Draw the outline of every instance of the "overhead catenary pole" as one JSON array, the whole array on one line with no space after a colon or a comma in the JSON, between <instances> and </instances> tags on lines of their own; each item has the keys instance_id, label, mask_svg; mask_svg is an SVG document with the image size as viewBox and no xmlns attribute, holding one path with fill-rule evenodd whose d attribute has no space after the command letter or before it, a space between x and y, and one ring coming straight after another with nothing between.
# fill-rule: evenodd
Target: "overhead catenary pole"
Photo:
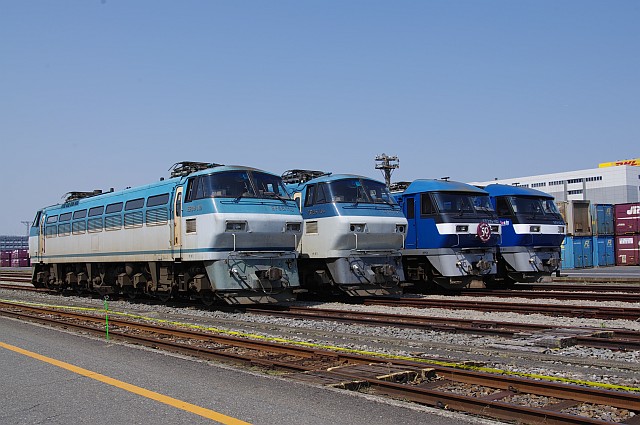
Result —
<instances>
[{"instance_id":1,"label":"overhead catenary pole","mask_svg":"<svg viewBox=\"0 0 640 425\"><path fill-rule=\"evenodd\" d=\"M391 184L391 175L393 171L399 167L399 160L397 156L389 156L383 153L383 154L376 156L375 161L378 162L375 166L376 169L380 169L385 177L385 182L388 189Z\"/></svg>"}]
</instances>

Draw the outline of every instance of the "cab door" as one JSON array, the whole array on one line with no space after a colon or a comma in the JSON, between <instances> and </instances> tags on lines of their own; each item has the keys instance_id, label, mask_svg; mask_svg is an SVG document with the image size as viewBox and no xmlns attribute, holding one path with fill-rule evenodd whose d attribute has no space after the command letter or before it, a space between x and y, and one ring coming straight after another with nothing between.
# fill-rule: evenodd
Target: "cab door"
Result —
<instances>
[{"instance_id":1,"label":"cab door","mask_svg":"<svg viewBox=\"0 0 640 425\"><path fill-rule=\"evenodd\" d=\"M405 249L418 249L418 238L415 208L415 198L411 196L405 198L403 207L405 216L407 219L408 224L406 237L405 242Z\"/></svg>"},{"instance_id":2,"label":"cab door","mask_svg":"<svg viewBox=\"0 0 640 425\"><path fill-rule=\"evenodd\" d=\"M181 258L182 250L182 209L183 187L179 186L176 190L174 198L173 213L173 221L174 225L173 232L173 248L174 258Z\"/></svg>"}]
</instances>

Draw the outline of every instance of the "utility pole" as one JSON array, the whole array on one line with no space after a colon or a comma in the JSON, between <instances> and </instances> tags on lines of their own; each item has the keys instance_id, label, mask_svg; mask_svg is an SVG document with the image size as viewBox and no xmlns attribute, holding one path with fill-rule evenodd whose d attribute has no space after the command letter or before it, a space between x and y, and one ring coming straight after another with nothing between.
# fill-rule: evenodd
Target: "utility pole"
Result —
<instances>
[{"instance_id":1,"label":"utility pole","mask_svg":"<svg viewBox=\"0 0 640 425\"><path fill-rule=\"evenodd\" d=\"M31 222L29 221L22 221L20 222L26 226L26 235L28 238L29 234L29 230Z\"/></svg>"},{"instance_id":2,"label":"utility pole","mask_svg":"<svg viewBox=\"0 0 640 425\"><path fill-rule=\"evenodd\" d=\"M394 169L399 168L399 160L397 156L388 156L384 153L375 157L375 161L378 162L375 166L376 169L380 169L385 177L385 182L388 189L391 184L391 175Z\"/></svg>"}]
</instances>

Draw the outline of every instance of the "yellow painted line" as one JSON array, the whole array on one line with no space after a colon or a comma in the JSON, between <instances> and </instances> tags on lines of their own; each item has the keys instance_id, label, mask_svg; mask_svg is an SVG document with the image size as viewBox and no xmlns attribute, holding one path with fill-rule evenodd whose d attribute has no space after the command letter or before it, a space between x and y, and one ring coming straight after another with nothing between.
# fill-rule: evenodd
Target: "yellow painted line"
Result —
<instances>
[{"instance_id":1,"label":"yellow painted line","mask_svg":"<svg viewBox=\"0 0 640 425\"><path fill-rule=\"evenodd\" d=\"M72 372L98 381L136 394L162 403L221 423L227 425L251 425L241 420L183 401L152 391L82 368L14 346L0 342L0 347L50 364Z\"/></svg>"},{"instance_id":2,"label":"yellow painted line","mask_svg":"<svg viewBox=\"0 0 640 425\"><path fill-rule=\"evenodd\" d=\"M640 393L640 387L629 386L552 376L469 365L454 362L440 361L432 359L423 359L414 357L381 353L302 341L293 340L282 338L222 329L168 320L154 318L109 310L109 315L128 317L151 322L167 324L198 330L204 330L220 334L287 344L363 355L388 359L405 360L440 366L495 374L521 377L525 378L582 385L589 387ZM100 308L65 306L54 305L14 300L6 300L0 299L0 301L12 303L70 310L105 312L105 310Z\"/></svg>"}]
</instances>

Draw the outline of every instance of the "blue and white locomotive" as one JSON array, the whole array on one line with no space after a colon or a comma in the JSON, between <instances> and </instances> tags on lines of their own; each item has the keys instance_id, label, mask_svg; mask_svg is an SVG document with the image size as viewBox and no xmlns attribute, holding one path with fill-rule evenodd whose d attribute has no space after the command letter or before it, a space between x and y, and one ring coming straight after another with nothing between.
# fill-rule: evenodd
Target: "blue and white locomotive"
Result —
<instances>
[{"instance_id":1,"label":"blue and white locomotive","mask_svg":"<svg viewBox=\"0 0 640 425\"><path fill-rule=\"evenodd\" d=\"M537 190L519 186L492 184L482 188L490 194L491 201L500 219L502 227L502 241L498 249L498 274L489 278L487 284L508 286L516 282L536 282L558 270L560 263L561 245L565 236L565 223L554 202L553 196Z\"/></svg>"},{"instance_id":2,"label":"blue and white locomotive","mask_svg":"<svg viewBox=\"0 0 640 425\"><path fill-rule=\"evenodd\" d=\"M402 209L408 221L408 226L403 253L404 273L410 282L421 282L424 289L432 284L449 289L460 289L482 283L483 276L496 274L496 247L500 241L501 231L499 220L490 202L488 193L474 186L445 179L441 180L416 180L411 183L406 182L393 184L391 190Z\"/></svg>"},{"instance_id":3,"label":"blue and white locomotive","mask_svg":"<svg viewBox=\"0 0 640 425\"><path fill-rule=\"evenodd\" d=\"M144 186L109 192L73 192L64 204L51 206L38 211L30 231L30 255L34 265L33 282L35 286L61 290L89 291L101 294L122 293L133 297L143 294L154 296L164 301L174 296L180 296L201 299L207 306L220 299L230 304L268 303L293 299L294 292L299 289L296 246L300 239L302 219L296 204L289 196L279 176L248 167L189 162L174 164L171 178Z\"/></svg>"},{"instance_id":4,"label":"blue and white locomotive","mask_svg":"<svg viewBox=\"0 0 640 425\"><path fill-rule=\"evenodd\" d=\"M334 175L311 170L289 170L282 175L287 188L299 204L304 221L304 230L298 246L299 256L298 264L302 286L316 292L339 292L353 296L384 295L400 293L400 285L404 280L401 261L401 253L407 222L398 206L389 193L384 183L362 176L343 174Z\"/></svg>"}]
</instances>

